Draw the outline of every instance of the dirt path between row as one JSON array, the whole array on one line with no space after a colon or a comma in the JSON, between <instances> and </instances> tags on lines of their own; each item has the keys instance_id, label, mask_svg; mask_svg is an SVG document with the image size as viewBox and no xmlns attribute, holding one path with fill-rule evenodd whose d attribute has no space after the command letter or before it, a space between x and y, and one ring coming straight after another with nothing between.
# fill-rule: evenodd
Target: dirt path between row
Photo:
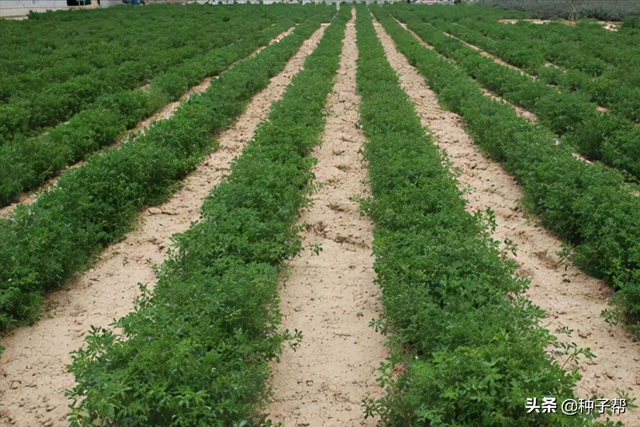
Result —
<instances>
[{"instance_id":1,"label":"dirt path between row","mask_svg":"<svg viewBox=\"0 0 640 427\"><path fill-rule=\"evenodd\" d=\"M527 77L533 81L537 81L539 76L532 75L520 68L506 62L497 56L490 53L477 46L467 42L460 38L448 32L439 30L444 35L450 38L452 38L460 42L467 47L477 52L482 56L491 59L497 64L517 72L522 75ZM609 109L600 105L596 105L596 110L601 113L609 111ZM547 62L545 66L549 65L559 69L561 68L565 74L567 71L564 67L560 67L556 65ZM561 92L559 87L551 84L545 83L545 85L559 92Z\"/></svg>"},{"instance_id":2,"label":"dirt path between row","mask_svg":"<svg viewBox=\"0 0 640 427\"><path fill-rule=\"evenodd\" d=\"M68 402L63 393L74 386L74 377L66 371L66 365L71 362L70 352L81 347L90 326L107 327L114 318L122 317L132 310L134 298L138 295L138 283L155 283L155 277L152 266L163 262L171 243L170 238L173 234L186 231L192 223L200 219L200 208L206 196L229 172L231 163L241 152L244 146L251 138L259 123L267 118L272 103L280 98L293 77L302 69L306 57L315 49L326 28L323 24L304 44L279 75L273 78L267 88L254 97L234 127L219 136L220 149L208 157L184 182L184 187L163 205L148 209L139 217L137 229L127 235L126 239L109 247L100 255L93 268L88 270L62 290L47 297L44 317L34 326L16 329L3 339L2 344L6 349L0 361L0 426L38 427L67 426Z\"/></svg>"},{"instance_id":3,"label":"dirt path between row","mask_svg":"<svg viewBox=\"0 0 640 427\"><path fill-rule=\"evenodd\" d=\"M521 267L519 272L532 280L528 295L531 300L546 311L547 315L542 324L552 332L563 326L573 330L570 336L564 334L557 336L561 342L570 343L575 342L580 347L589 347L598 358L582 363L580 369L583 378L577 385L576 394L584 399L598 393L609 399L618 398L618 389L632 396L640 396L640 344L631 339L621 328L608 325L599 315L606 307L611 291L604 283L583 273L572 265L563 265L556 254L561 250L561 241L533 220L528 220L522 212L520 204L523 193L513 178L496 163L485 157L463 129L463 120L455 114L440 108L435 95L427 86L424 79L397 50L391 39L376 22L376 29L391 63L400 77L401 85L411 98L424 125L429 127L435 138L437 145L446 150L454 167L460 170L459 182L473 191L466 196L469 211L483 210L488 206L495 212L497 227L493 237L503 242L510 240L518 245L516 259ZM631 426L640 425L640 413L627 410L626 414L613 416Z\"/></svg>"},{"instance_id":4,"label":"dirt path between row","mask_svg":"<svg viewBox=\"0 0 640 427\"><path fill-rule=\"evenodd\" d=\"M305 249L301 255L288 262L288 276L280 286L283 328L302 331L304 337L296 350L285 348L280 364L274 364L272 378L273 397L268 412L271 420L283 422L285 426L337 427L376 426L377 419L363 419L362 399L369 396L380 397L383 391L376 385L376 370L387 355L382 336L367 325L380 314L380 288L374 283L373 258L371 251L373 223L360 213L357 198L368 196L366 164L359 151L365 139L355 125L359 119L359 97L356 93L355 78L357 52L354 24L348 23L334 92L329 96L326 107L329 114L320 146L313 152L318 161L314 171L320 190L311 196L311 204L302 211L301 223L307 225L302 235Z\"/></svg>"},{"instance_id":5,"label":"dirt path between row","mask_svg":"<svg viewBox=\"0 0 640 427\"><path fill-rule=\"evenodd\" d=\"M217 79L222 74L233 68L239 62L254 57L269 46L282 40L294 31L296 27L291 27L269 41L269 43L256 49L252 54L245 58L236 61L221 73L215 76L205 78L198 84L192 87L180 97L178 101L172 102L166 105L152 115L138 123L135 128L125 131L122 135L118 136L112 144L101 150L108 150L113 149L129 141L139 135L145 133L157 121L171 119L181 104L189 100L192 96L204 93L209 87L212 80ZM72 165L68 166L57 175L49 179L41 185L37 190L23 194L19 197L18 202L0 208L0 218L10 215L16 208L20 204L29 205L33 204L42 193L55 186L61 175L67 171L81 167L85 162L82 160ZM149 85L146 85L143 90L148 89Z\"/></svg>"},{"instance_id":6,"label":"dirt path between row","mask_svg":"<svg viewBox=\"0 0 640 427\"><path fill-rule=\"evenodd\" d=\"M495 93L484 87L481 83L474 79L478 84L480 89L483 94L493 100L507 105L515 111L517 115L524 118L534 125L538 122L538 117L529 111L521 107L514 104ZM396 20L400 26L408 32L425 47L430 50L434 50L434 48L422 41L418 35L408 28L406 24ZM575 151L572 154L574 158L588 165L592 165L594 163ZM439 54L446 61L455 65L455 61ZM597 110L602 112L607 110L602 107L597 106ZM475 50L479 50L470 44L469 46ZM560 139L556 139L556 144L560 144ZM469 44L461 40L460 40L463 44ZM456 38L455 37L450 35L450 37Z\"/></svg>"},{"instance_id":7,"label":"dirt path between row","mask_svg":"<svg viewBox=\"0 0 640 427\"><path fill-rule=\"evenodd\" d=\"M499 19L497 22L501 24L510 24L514 25L521 21L527 22L540 25L542 24L559 23L571 27L577 27L577 21L559 20L552 20L530 19ZM618 21L596 21L598 24L602 25L604 29L613 32L617 32L621 26L622 23Z\"/></svg>"},{"instance_id":8,"label":"dirt path between row","mask_svg":"<svg viewBox=\"0 0 640 427\"><path fill-rule=\"evenodd\" d=\"M394 19L401 27L412 35L416 41L424 47L430 50L435 50L435 48L427 43L416 33L412 30L404 23L394 18ZM376 19L375 18L371 13L372 19Z\"/></svg>"},{"instance_id":9,"label":"dirt path between row","mask_svg":"<svg viewBox=\"0 0 640 427\"><path fill-rule=\"evenodd\" d=\"M538 122L538 119L536 115L520 107L515 105L498 95L481 86L480 87L483 94L493 100L507 105L515 111L517 115L526 119L531 123L534 124Z\"/></svg>"},{"instance_id":10,"label":"dirt path between row","mask_svg":"<svg viewBox=\"0 0 640 427\"><path fill-rule=\"evenodd\" d=\"M452 34L445 31L439 30L444 35L447 37L452 38L458 41L467 47L479 53L480 55L493 60L497 64L510 69L519 73L522 75L527 77L534 81L538 78L527 73L523 70L504 61L498 57L484 50L479 47L467 42L460 38Z\"/></svg>"}]
</instances>

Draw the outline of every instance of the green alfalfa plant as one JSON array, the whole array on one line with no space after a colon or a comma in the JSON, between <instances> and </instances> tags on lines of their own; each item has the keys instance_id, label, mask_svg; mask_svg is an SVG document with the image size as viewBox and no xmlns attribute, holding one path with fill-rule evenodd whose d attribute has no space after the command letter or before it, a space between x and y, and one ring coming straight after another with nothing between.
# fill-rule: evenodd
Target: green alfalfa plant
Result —
<instances>
[{"instance_id":1,"label":"green alfalfa plant","mask_svg":"<svg viewBox=\"0 0 640 427\"><path fill-rule=\"evenodd\" d=\"M551 353L553 356L562 361L561 368L570 370L574 375L578 375L579 364L582 357L588 360L595 358L596 356L590 349L589 347L579 347L576 342L564 342L555 337L549 343L553 349ZM569 339L574 331L566 326L561 326L555 329L556 334L561 334L566 335Z\"/></svg>"},{"instance_id":2,"label":"green alfalfa plant","mask_svg":"<svg viewBox=\"0 0 640 427\"><path fill-rule=\"evenodd\" d=\"M299 348L302 342L304 337L303 332L296 328L293 333L288 329L285 330L283 334L283 339L289 346L294 352Z\"/></svg>"},{"instance_id":3,"label":"green alfalfa plant","mask_svg":"<svg viewBox=\"0 0 640 427\"><path fill-rule=\"evenodd\" d=\"M563 242L561 245L561 250L556 253L558 257L558 264L564 267L564 271L567 271L568 267L572 264L576 254L575 247L569 243Z\"/></svg>"},{"instance_id":4,"label":"green alfalfa plant","mask_svg":"<svg viewBox=\"0 0 640 427\"><path fill-rule=\"evenodd\" d=\"M308 245L309 250L318 257L320 254L323 250L322 244L318 242L315 242L311 243L311 241Z\"/></svg>"},{"instance_id":5,"label":"green alfalfa plant","mask_svg":"<svg viewBox=\"0 0 640 427\"><path fill-rule=\"evenodd\" d=\"M483 231L489 235L491 235L495 232L497 225L495 212L489 207L484 210L476 210L474 216L479 226Z\"/></svg>"},{"instance_id":6,"label":"green alfalfa plant","mask_svg":"<svg viewBox=\"0 0 640 427\"><path fill-rule=\"evenodd\" d=\"M380 417L381 425L389 425L392 416L395 418L400 417L409 420L413 416L402 406L402 397L404 394L406 386L406 381L403 377L407 370L407 364L397 360L388 359L381 363L378 369L379 375L376 380L379 385L385 392L384 396L379 398L367 397L361 401L365 419L377 417Z\"/></svg>"},{"instance_id":7,"label":"green alfalfa plant","mask_svg":"<svg viewBox=\"0 0 640 427\"><path fill-rule=\"evenodd\" d=\"M624 316L623 308L616 304L610 303L608 307L602 310L600 315L606 323L612 326L616 326L624 323L625 319L625 314Z\"/></svg>"}]
</instances>

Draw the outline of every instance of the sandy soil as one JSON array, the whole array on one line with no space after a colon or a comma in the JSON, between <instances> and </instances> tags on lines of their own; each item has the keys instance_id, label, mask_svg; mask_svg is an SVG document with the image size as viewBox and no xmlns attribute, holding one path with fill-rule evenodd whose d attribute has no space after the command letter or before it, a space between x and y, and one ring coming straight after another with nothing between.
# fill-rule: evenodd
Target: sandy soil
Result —
<instances>
[{"instance_id":1,"label":"sandy soil","mask_svg":"<svg viewBox=\"0 0 640 427\"><path fill-rule=\"evenodd\" d=\"M526 119L531 123L536 123L538 120L537 116L530 112L520 107L515 105L496 94L488 90L483 87L480 88L484 95L490 98L495 101L508 105L520 116Z\"/></svg>"},{"instance_id":2,"label":"sandy soil","mask_svg":"<svg viewBox=\"0 0 640 427\"><path fill-rule=\"evenodd\" d=\"M140 134L144 134L154 123L160 120L168 120L173 116L182 103L188 100L194 95L204 93L209 87L212 79L220 77L218 76L206 78L183 94L178 101L167 104L151 116L139 122L134 129L126 131L115 140L107 149L117 148L120 144L125 143ZM66 167L59 175L48 180L44 183L35 191L23 194L18 200L18 202L4 207L0 207L0 218L10 215L14 211L18 204L30 205L34 203L40 194L54 186L62 173L82 166L85 161L80 161L73 165ZM247 58L253 57L258 54L268 46L281 41L293 31L296 27L291 27L274 38L266 45L260 47ZM139 89L146 91L151 86L148 84ZM223 73L232 68L239 60L227 68Z\"/></svg>"},{"instance_id":3,"label":"sandy soil","mask_svg":"<svg viewBox=\"0 0 640 427\"><path fill-rule=\"evenodd\" d=\"M548 24L554 22L562 23L564 25L574 27L577 25L577 21L557 20L551 20L529 19L524 19L520 20L516 19L501 19L496 22L503 24L516 24L520 21L524 21L539 25L542 24ZM606 30L617 32L619 29L622 23L618 21L596 21Z\"/></svg>"},{"instance_id":4,"label":"sandy soil","mask_svg":"<svg viewBox=\"0 0 640 427\"><path fill-rule=\"evenodd\" d=\"M528 22L534 24L539 25L548 24L554 22L560 23L567 26L576 27L576 21L563 20L559 19L560 20L552 20L530 19L500 19L497 23L506 24L516 24L520 21Z\"/></svg>"},{"instance_id":5,"label":"sandy soil","mask_svg":"<svg viewBox=\"0 0 640 427\"><path fill-rule=\"evenodd\" d=\"M499 58L483 50L479 47L466 42L446 32L441 32L446 36L456 39L468 47L478 52L483 56L491 59L498 64L516 71L529 78L533 81L537 81L537 76L530 75L523 70L507 63L503 61ZM484 88L481 88L484 94L498 101L509 105L515 110L517 114L527 119L533 123L537 122L537 117L532 113L520 107L513 104L490 91ZM592 162L585 159L577 153L574 153L574 157L590 165ZM608 108L597 105L596 110L601 113L609 111ZM419 38L416 34L409 30L405 25L401 24L405 29L409 31L414 37ZM552 66L556 68L561 68L556 65L547 62L544 66ZM548 84L546 85L557 91L559 91L558 87ZM434 49L431 46L426 46L430 49Z\"/></svg>"},{"instance_id":6,"label":"sandy soil","mask_svg":"<svg viewBox=\"0 0 640 427\"><path fill-rule=\"evenodd\" d=\"M445 31L441 31L443 35L457 40L466 46L480 53L480 55L493 60L496 63L502 66L516 71L522 75L526 76L535 81L537 78L528 74L523 70L508 63L502 60L496 56L485 51L479 47L469 43Z\"/></svg>"},{"instance_id":7,"label":"sandy soil","mask_svg":"<svg viewBox=\"0 0 640 427\"><path fill-rule=\"evenodd\" d=\"M250 139L259 123L266 119L272 103L281 97L294 75L301 70L305 59L316 47L326 27L322 26L309 40L305 41L301 49L288 63L282 73L272 79L268 87L253 98L247 109L232 128L219 136L220 149L211 155L185 180L183 189L162 206L150 208L140 215L137 228L121 242L111 246L100 255L93 268L86 271L60 291L50 295L46 300L44 317L34 326L16 329L1 340L6 349L0 361L0 426L38 427L66 426L67 402L63 392L74 385L73 375L66 373L66 365L71 362L70 352L81 347L90 325L107 327L113 319L126 315L132 308L132 301L138 293L138 282L152 283L156 280L151 266L163 262L170 244L170 235L183 232L200 217L200 208L204 199L229 171L232 160L240 154L243 147Z\"/></svg>"},{"instance_id":8,"label":"sandy soil","mask_svg":"<svg viewBox=\"0 0 640 427\"><path fill-rule=\"evenodd\" d=\"M497 64L515 71L529 78L533 81L537 81L538 77L534 75L529 74L525 71L502 60L498 57L490 53L475 45L469 43L449 33L442 31L443 35L457 40L466 46L480 53L480 55L493 60ZM597 105L596 110L601 113L609 111L609 109L605 107ZM544 67L562 68L554 64L546 62ZM546 84L547 86L552 88L557 91L559 91L558 87L550 84ZM519 110L526 111L519 107L512 106L520 114ZM416 34L409 30L414 37L419 38ZM567 73L567 69L563 69L563 73ZM407 29L406 25L400 24L406 29ZM434 49L431 47L426 45L430 49ZM526 113L532 116L532 113Z\"/></svg>"},{"instance_id":9,"label":"sandy soil","mask_svg":"<svg viewBox=\"0 0 640 427\"><path fill-rule=\"evenodd\" d=\"M484 156L463 129L463 122L460 117L439 107L436 96L427 86L424 80L402 55L398 53L392 40L380 27L375 25L392 65L399 75L402 87L413 101L424 125L429 127L438 145L445 149L454 167L460 171L459 183L472 191L464 197L468 200L468 210L473 211L489 207L495 212L497 227L494 238L503 242L511 241L517 245L517 256L513 258L519 263L521 274L532 279L528 295L533 302L545 310L548 316L541 323L552 332L563 325L573 331L570 336L558 334L559 341L591 348L598 358L581 363L580 370L583 378L577 385L576 394L584 398L598 393L606 398L618 398L618 389L634 396L640 396L640 346L620 328L608 325L599 315L606 307L611 291L603 282L586 275L570 264L562 263L557 254L561 249L561 242L532 219L527 219L521 209L520 200L523 195L515 180L496 163ZM614 417L630 425L640 425L640 413L627 411L624 415Z\"/></svg>"},{"instance_id":10,"label":"sandy soil","mask_svg":"<svg viewBox=\"0 0 640 427\"><path fill-rule=\"evenodd\" d=\"M408 27L405 23L396 20L396 22L412 35L422 46L430 50L434 50L434 47L425 42L422 38L413 31L410 29Z\"/></svg>"},{"instance_id":11,"label":"sandy soil","mask_svg":"<svg viewBox=\"0 0 640 427\"><path fill-rule=\"evenodd\" d=\"M616 32L618 31L622 24L621 22L613 21L598 21L599 24L603 26L604 29L609 31Z\"/></svg>"},{"instance_id":12,"label":"sandy soil","mask_svg":"<svg viewBox=\"0 0 640 427\"><path fill-rule=\"evenodd\" d=\"M380 314L379 287L374 283L373 258L371 252L373 223L359 212L357 198L369 196L368 190L363 181L367 179L366 165L359 152L365 139L357 128L359 96L355 94L355 75L357 51L354 26L349 22L343 44L343 50L334 91L329 97L326 108L329 112L321 145L313 154L319 160L314 170L320 190L311 196L311 204L302 211L301 222L307 226L302 234L305 251L288 263L288 276L281 284L281 309L283 316L283 328L302 331L304 336L297 350L286 348L279 364L274 364L272 380L273 396L268 411L270 419L283 422L287 426L333 426L337 427L376 426L377 419L363 419L362 398L382 396L382 390L375 384L376 370L387 355L382 336L367 325ZM309 245L320 245L322 251L317 255Z\"/></svg>"}]
</instances>

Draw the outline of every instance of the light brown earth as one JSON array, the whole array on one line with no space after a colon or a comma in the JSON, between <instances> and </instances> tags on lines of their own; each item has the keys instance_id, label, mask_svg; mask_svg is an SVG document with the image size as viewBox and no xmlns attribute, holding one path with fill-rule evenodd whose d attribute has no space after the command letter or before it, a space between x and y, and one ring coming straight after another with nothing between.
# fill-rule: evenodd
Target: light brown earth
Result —
<instances>
[{"instance_id":1,"label":"light brown earth","mask_svg":"<svg viewBox=\"0 0 640 427\"><path fill-rule=\"evenodd\" d=\"M537 81L538 77L534 75L529 74L525 71L504 61L498 57L488 52L477 46L467 42L445 31L441 31L443 35L457 40L471 49L478 52L482 56L493 60L497 64L515 71L522 75L527 77L533 81ZM596 110L601 113L609 111L608 108L598 105L597 104ZM408 30L415 38L420 39L419 36L407 28L406 24L401 24L405 30ZM548 62L544 64L546 67L562 68ZM557 91L559 91L558 87L550 84L545 84ZM512 106L514 109L524 111L523 108ZM427 48L433 50L433 47L426 45ZM565 73L568 71L564 70L562 71Z\"/></svg>"},{"instance_id":2,"label":"light brown earth","mask_svg":"<svg viewBox=\"0 0 640 427\"><path fill-rule=\"evenodd\" d=\"M454 39L460 42L464 45L475 51L479 52L481 56L491 59L496 63L506 68L516 71L522 75L526 76L535 81L537 77L529 75L525 71L502 60L498 57L490 53L485 51L479 47L469 43L445 31L441 31L443 35Z\"/></svg>"},{"instance_id":3,"label":"light brown earth","mask_svg":"<svg viewBox=\"0 0 640 427\"><path fill-rule=\"evenodd\" d=\"M422 38L413 31L411 29L410 30L406 24L396 20L396 22L400 25L414 37L418 42L420 44L424 47L430 50L434 50L434 47L425 42Z\"/></svg>"},{"instance_id":4,"label":"light brown earth","mask_svg":"<svg viewBox=\"0 0 640 427\"><path fill-rule=\"evenodd\" d=\"M178 101L169 103L151 116L139 122L134 129L128 130L118 137L107 149L113 149L141 134L143 134L157 121L170 119L175 113L182 103L187 101L194 95L204 93L210 86L211 80L219 77L219 75L214 77L208 77L204 79L198 84L189 89L186 93L182 95ZM76 169L83 165L85 161L80 161L75 164L67 167L57 176L53 177L45 182L35 191L21 195L17 203L2 207L0 207L0 218L10 215L19 204L29 205L33 204L42 193L55 186L60 176L66 171ZM247 58L251 58L258 54L268 46L281 41L293 31L296 27L292 27L284 31L274 38L266 45L258 48ZM233 68L238 61L228 67L223 73ZM143 91L148 89L150 85L146 85L141 88Z\"/></svg>"},{"instance_id":5,"label":"light brown earth","mask_svg":"<svg viewBox=\"0 0 640 427\"><path fill-rule=\"evenodd\" d=\"M529 22L535 24L548 24L553 22L557 22L567 26L574 27L577 25L577 21L557 20L551 20L529 19L500 19L497 23L506 24L516 24L520 21L524 21ZM621 26L621 22L617 21L596 21L606 30L617 32Z\"/></svg>"},{"instance_id":6,"label":"light brown earth","mask_svg":"<svg viewBox=\"0 0 640 427\"><path fill-rule=\"evenodd\" d=\"M552 20L530 19L500 19L497 23L508 24L516 24L520 21L528 22L534 24L538 25L547 24L554 22L560 23L564 25L573 27L577 25L575 21L561 20Z\"/></svg>"},{"instance_id":7,"label":"light brown earth","mask_svg":"<svg viewBox=\"0 0 640 427\"><path fill-rule=\"evenodd\" d=\"M538 119L536 115L523 108L512 103L482 86L480 88L484 95L494 100L508 105L520 116L532 123L537 123ZM474 45L468 43L446 32L441 32L446 36L456 39L468 47L480 53L481 55L494 60L497 64L517 71L521 74L526 76L535 81L537 77L528 74L521 69L513 66L503 61L497 57L489 53ZM588 165L594 163L578 153L574 152L572 154L575 158ZM401 26L406 30L411 33L413 37L420 40L419 36L408 28L406 25L398 21ZM600 106L596 106L596 110L602 113L608 111L607 108ZM422 42L428 49L432 50L434 48ZM557 87L549 85L548 86L558 90ZM446 58L448 62L454 62L447 58ZM552 64L549 65L558 68L558 67Z\"/></svg>"},{"instance_id":8,"label":"light brown earth","mask_svg":"<svg viewBox=\"0 0 640 427\"><path fill-rule=\"evenodd\" d=\"M244 146L251 138L258 124L267 118L272 103L281 97L294 75L301 70L305 59L316 47L325 30L324 25L307 40L281 73L272 79L268 87L254 97L246 110L239 118L234 127L219 136L220 149L211 155L185 180L183 189L163 205L147 209L139 218L137 228L121 242L109 247L99 256L93 268L86 271L60 291L48 296L45 306L45 312L41 320L33 326L16 329L1 340L6 349L0 360L0 426L37 427L65 427L68 402L63 392L75 386L73 376L66 372L66 365L71 362L70 352L81 347L90 326L107 327L114 318L122 317L132 310L134 298L138 295L138 283L154 283L155 279L152 266L163 261L171 244L170 238L173 234L183 232L200 217L200 208L206 196L228 173L232 160L240 154Z\"/></svg>"},{"instance_id":9,"label":"light brown earth","mask_svg":"<svg viewBox=\"0 0 640 427\"><path fill-rule=\"evenodd\" d=\"M460 171L459 182L472 191L466 197L469 211L483 210L489 207L495 212L497 227L493 237L498 240L517 244L517 254L514 258L520 266L520 273L532 280L527 296L548 314L541 324L553 333L560 327L567 327L573 331L570 336L558 334L559 341L567 343L575 342L580 347L589 347L598 358L581 363L580 369L583 379L577 384L576 394L584 399L598 393L606 398L617 398L619 390L634 396L640 396L640 347L623 329L608 325L599 314L606 308L611 291L603 282L586 275L570 264L562 263L557 254L562 248L560 240L539 225L535 219L528 219L522 212L520 201L523 195L515 180L496 163L484 156L463 129L463 120L457 115L440 108L436 97L419 74L397 50L391 39L376 22L376 29L392 65L400 77L401 86L410 96L424 125L429 127L438 146L446 150L454 168ZM614 419L623 421L628 426L640 426L640 413L628 411Z\"/></svg>"},{"instance_id":10,"label":"light brown earth","mask_svg":"<svg viewBox=\"0 0 640 427\"><path fill-rule=\"evenodd\" d=\"M272 383L273 395L268 411L271 420L283 422L285 426L333 427L376 426L377 419L364 419L361 403L366 396L380 397L383 391L375 384L376 370L387 355L381 336L367 325L380 314L379 287L374 283L373 258L371 252L373 223L360 213L357 198L368 197L366 165L360 153L364 138L357 127L359 97L355 92L355 74L357 53L354 25L348 23L337 80L326 106L329 113L321 144L313 154L319 161L313 170L320 188L311 198L311 204L302 211L301 223L307 225L302 233L304 252L288 263L288 276L282 282L280 288L283 328L302 331L304 336L296 351L286 347L280 363L273 365ZM321 250L317 255L313 246Z\"/></svg>"},{"instance_id":11,"label":"light brown earth","mask_svg":"<svg viewBox=\"0 0 640 427\"><path fill-rule=\"evenodd\" d=\"M484 95L490 98L495 101L508 105L521 117L525 118L531 123L536 123L538 120L537 116L530 112L520 107L515 105L496 94L482 87L480 89Z\"/></svg>"}]
</instances>

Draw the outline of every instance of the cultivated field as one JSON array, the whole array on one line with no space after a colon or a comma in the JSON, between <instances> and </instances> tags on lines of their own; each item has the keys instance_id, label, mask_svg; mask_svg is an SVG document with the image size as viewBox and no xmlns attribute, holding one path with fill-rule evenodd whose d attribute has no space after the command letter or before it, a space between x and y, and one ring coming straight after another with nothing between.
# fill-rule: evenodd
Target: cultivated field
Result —
<instances>
[{"instance_id":1,"label":"cultivated field","mask_svg":"<svg viewBox=\"0 0 640 427\"><path fill-rule=\"evenodd\" d=\"M630 19L613 31L596 22L533 24L523 13L481 6L418 6L401 3L382 5L157 5L42 14L25 21L0 21L0 424L6 426L488 426L639 426L634 400L640 393L640 128L638 31Z\"/></svg>"}]
</instances>

